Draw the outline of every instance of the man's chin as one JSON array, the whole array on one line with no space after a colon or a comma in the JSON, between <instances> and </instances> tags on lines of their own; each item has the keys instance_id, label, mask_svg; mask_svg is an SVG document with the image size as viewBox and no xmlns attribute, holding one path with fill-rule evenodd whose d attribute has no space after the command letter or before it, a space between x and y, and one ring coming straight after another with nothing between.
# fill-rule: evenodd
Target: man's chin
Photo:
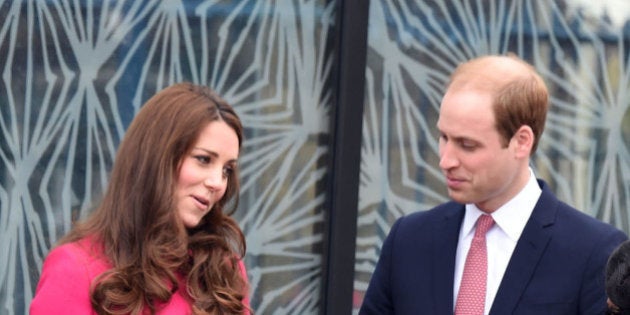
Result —
<instances>
[{"instance_id":1,"label":"man's chin","mask_svg":"<svg viewBox=\"0 0 630 315\"><path fill-rule=\"evenodd\" d=\"M449 189L448 192L449 196L453 201L464 204L468 203L472 203L471 202L461 191L456 191Z\"/></svg>"}]
</instances>

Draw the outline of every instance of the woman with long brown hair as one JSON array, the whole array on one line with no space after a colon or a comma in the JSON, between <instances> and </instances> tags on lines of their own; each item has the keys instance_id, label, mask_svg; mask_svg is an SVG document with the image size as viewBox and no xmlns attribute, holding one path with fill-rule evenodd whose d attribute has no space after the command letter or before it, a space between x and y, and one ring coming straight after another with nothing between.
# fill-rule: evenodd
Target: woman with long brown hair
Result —
<instances>
[{"instance_id":1,"label":"woman with long brown hair","mask_svg":"<svg viewBox=\"0 0 630 315\"><path fill-rule=\"evenodd\" d=\"M31 314L249 314L247 279L242 259L245 252L245 238L238 225L229 215L234 212L238 203L239 187L237 161L243 137L242 125L233 108L207 87L181 82L164 89L148 100L131 123L119 148L105 195L95 211L85 220L76 225L47 256L30 310Z\"/></svg>"}]
</instances>

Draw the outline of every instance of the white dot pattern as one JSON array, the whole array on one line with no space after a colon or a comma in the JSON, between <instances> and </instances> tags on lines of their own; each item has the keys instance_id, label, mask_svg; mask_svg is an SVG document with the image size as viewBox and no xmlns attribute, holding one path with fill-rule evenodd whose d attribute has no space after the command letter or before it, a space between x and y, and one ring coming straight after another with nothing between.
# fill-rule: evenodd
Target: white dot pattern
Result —
<instances>
[{"instance_id":1,"label":"white dot pattern","mask_svg":"<svg viewBox=\"0 0 630 315\"><path fill-rule=\"evenodd\" d=\"M465 263L462 278L455 309L455 315L481 315L484 313L487 279L487 262L486 233L492 226L494 222L491 216L487 215L481 215L477 221L475 232Z\"/></svg>"}]
</instances>

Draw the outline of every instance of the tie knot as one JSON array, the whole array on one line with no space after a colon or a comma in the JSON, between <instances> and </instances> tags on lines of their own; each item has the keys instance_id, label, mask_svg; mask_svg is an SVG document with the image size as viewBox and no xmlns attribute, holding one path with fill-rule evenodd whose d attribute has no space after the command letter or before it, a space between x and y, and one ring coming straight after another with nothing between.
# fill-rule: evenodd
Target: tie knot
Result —
<instances>
[{"instance_id":1,"label":"tie knot","mask_svg":"<svg viewBox=\"0 0 630 315\"><path fill-rule=\"evenodd\" d=\"M487 232L492 226L494 222L493 218L489 215L483 215L478 218L476 226L475 235L473 236L478 237L484 237Z\"/></svg>"}]
</instances>

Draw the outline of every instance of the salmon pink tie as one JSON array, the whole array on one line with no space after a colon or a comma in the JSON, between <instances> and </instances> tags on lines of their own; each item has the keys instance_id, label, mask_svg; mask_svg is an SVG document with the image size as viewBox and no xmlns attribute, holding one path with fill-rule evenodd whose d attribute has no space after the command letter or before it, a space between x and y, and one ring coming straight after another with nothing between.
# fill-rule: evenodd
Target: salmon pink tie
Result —
<instances>
[{"instance_id":1,"label":"salmon pink tie","mask_svg":"<svg viewBox=\"0 0 630 315\"><path fill-rule=\"evenodd\" d=\"M486 294L487 276L487 264L486 233L494 223L492 217L488 215L481 215L477 221L475 232L465 263L460 288L458 294L455 310L455 315L480 315L484 314L484 310Z\"/></svg>"}]
</instances>

